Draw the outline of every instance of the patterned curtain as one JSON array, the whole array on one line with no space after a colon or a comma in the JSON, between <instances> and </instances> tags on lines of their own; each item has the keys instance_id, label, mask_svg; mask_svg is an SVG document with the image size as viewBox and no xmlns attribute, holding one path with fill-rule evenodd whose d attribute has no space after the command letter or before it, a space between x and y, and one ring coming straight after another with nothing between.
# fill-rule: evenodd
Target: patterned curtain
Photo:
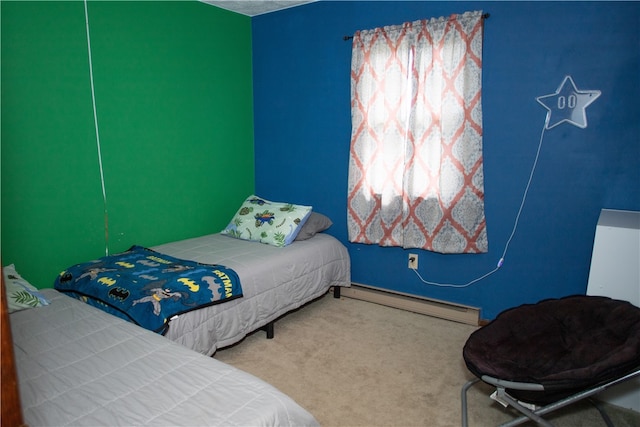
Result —
<instances>
[{"instance_id":1,"label":"patterned curtain","mask_svg":"<svg viewBox=\"0 0 640 427\"><path fill-rule=\"evenodd\" d=\"M483 12L477 11L449 17L419 21L359 32L354 35L352 52L351 87L352 131L350 155L348 193L348 231L350 242L424 249L444 253L480 253L488 250L484 209L484 196L482 154L482 114L481 101Z\"/></svg>"}]
</instances>

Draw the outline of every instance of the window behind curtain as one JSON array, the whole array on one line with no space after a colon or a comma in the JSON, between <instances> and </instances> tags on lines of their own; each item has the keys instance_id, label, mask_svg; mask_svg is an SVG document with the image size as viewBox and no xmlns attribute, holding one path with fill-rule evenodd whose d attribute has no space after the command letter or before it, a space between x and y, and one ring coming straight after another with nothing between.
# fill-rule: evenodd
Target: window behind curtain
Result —
<instances>
[{"instance_id":1,"label":"window behind curtain","mask_svg":"<svg viewBox=\"0 0 640 427\"><path fill-rule=\"evenodd\" d=\"M349 171L348 204L348 233L351 242L424 249L444 253L478 253L487 251L482 160L482 112L481 101L483 12L477 11L449 17L419 21L359 32L354 35L352 51L351 84L352 132Z\"/></svg>"}]
</instances>

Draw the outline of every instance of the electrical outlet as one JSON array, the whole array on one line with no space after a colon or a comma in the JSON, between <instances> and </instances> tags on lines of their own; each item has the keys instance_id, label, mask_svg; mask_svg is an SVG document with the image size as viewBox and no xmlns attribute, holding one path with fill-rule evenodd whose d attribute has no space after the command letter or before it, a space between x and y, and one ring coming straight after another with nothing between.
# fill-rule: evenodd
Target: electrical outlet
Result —
<instances>
[{"instance_id":1,"label":"electrical outlet","mask_svg":"<svg viewBox=\"0 0 640 427\"><path fill-rule=\"evenodd\" d=\"M416 254L409 254L408 257L408 268L416 270L418 267L418 255Z\"/></svg>"}]
</instances>

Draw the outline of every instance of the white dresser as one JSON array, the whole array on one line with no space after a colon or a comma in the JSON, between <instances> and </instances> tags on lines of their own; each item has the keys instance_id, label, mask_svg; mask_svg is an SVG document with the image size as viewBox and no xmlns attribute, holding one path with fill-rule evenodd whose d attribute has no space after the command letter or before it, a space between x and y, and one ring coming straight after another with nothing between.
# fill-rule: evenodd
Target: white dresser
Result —
<instances>
[{"instance_id":1,"label":"white dresser","mask_svg":"<svg viewBox=\"0 0 640 427\"><path fill-rule=\"evenodd\" d=\"M640 212L603 209L600 215L596 230L587 290L587 295L607 296L616 299L629 301L640 308ZM640 412L640 377L606 391L599 395L599 399L629 409Z\"/></svg>"}]
</instances>

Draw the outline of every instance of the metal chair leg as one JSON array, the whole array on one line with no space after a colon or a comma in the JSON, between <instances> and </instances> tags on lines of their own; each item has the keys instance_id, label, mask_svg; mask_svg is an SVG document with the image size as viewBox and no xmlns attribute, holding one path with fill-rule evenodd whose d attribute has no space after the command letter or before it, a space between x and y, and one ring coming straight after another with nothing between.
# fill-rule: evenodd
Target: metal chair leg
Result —
<instances>
[{"instance_id":1,"label":"metal chair leg","mask_svg":"<svg viewBox=\"0 0 640 427\"><path fill-rule=\"evenodd\" d=\"M478 377L469 381L463 386L461 394L462 416L462 427L468 427L467 404L467 393L468 389L481 380Z\"/></svg>"}]
</instances>

